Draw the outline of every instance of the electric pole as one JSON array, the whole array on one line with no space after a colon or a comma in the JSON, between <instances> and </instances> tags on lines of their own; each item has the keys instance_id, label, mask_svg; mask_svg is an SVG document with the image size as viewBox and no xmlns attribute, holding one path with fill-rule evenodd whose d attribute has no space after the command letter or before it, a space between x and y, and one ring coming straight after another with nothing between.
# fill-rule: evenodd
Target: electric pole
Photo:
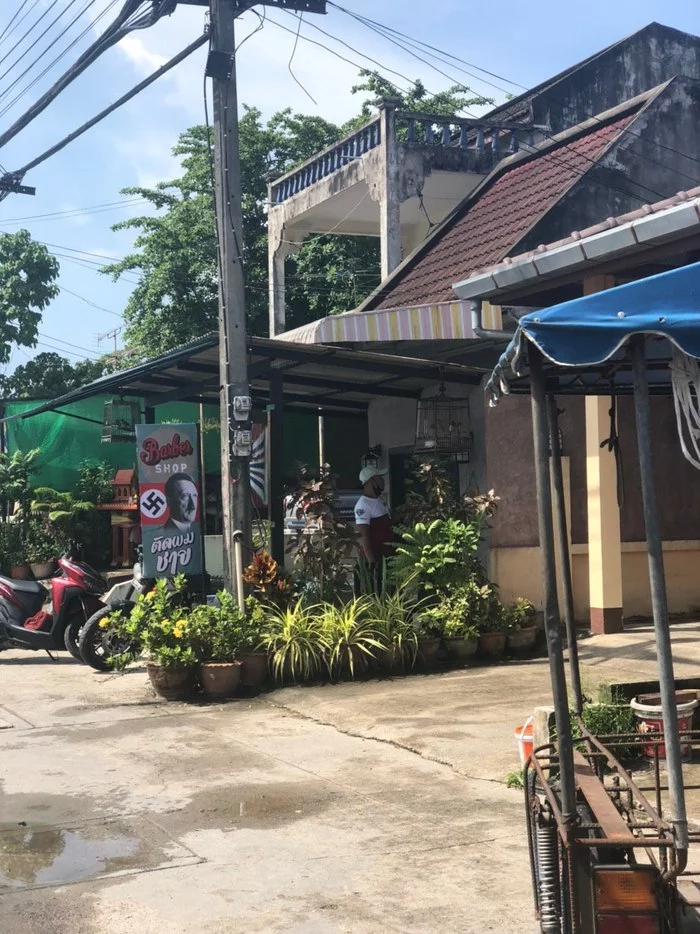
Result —
<instances>
[{"instance_id":1,"label":"electric pole","mask_svg":"<svg viewBox=\"0 0 700 934\"><path fill-rule=\"evenodd\" d=\"M212 77L213 86L216 220L219 261L219 354L221 389L221 450L224 571L225 585L232 590L234 582L232 547L234 531L241 530L245 546L251 544L251 502L249 476L252 409L248 378L248 357L243 259L243 241L236 84L234 23L236 12L235 0L211 0L211 49L207 65L207 74Z\"/></svg>"},{"instance_id":2,"label":"electric pole","mask_svg":"<svg viewBox=\"0 0 700 934\"><path fill-rule=\"evenodd\" d=\"M233 555L233 535L236 530L242 532L244 545L250 547L252 538L251 521L250 457L252 449L252 405L248 375L248 361L239 149L234 23L236 17L257 4L248 0L210 0L211 45L206 72L213 82L216 217L219 267L219 355L221 390L221 452L224 573L225 586L233 592L238 585L234 578ZM257 0L260 5L307 12L326 13L326 0ZM202 0L184 0L199 4Z\"/></svg>"}]
</instances>

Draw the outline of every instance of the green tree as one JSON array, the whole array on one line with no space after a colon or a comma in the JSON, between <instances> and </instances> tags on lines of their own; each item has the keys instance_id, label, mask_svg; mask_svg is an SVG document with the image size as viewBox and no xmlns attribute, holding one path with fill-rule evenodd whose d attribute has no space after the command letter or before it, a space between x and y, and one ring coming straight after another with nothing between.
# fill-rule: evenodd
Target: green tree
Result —
<instances>
[{"instance_id":1,"label":"green tree","mask_svg":"<svg viewBox=\"0 0 700 934\"><path fill-rule=\"evenodd\" d=\"M108 362L104 359L80 361L73 365L65 358L54 352L42 352L28 362L17 367L11 376L0 378L0 394L5 398L31 398L52 399L92 381L105 374L108 369Z\"/></svg>"},{"instance_id":2,"label":"green tree","mask_svg":"<svg viewBox=\"0 0 700 934\"><path fill-rule=\"evenodd\" d=\"M179 177L148 188L125 188L122 193L143 197L159 211L158 215L135 217L117 224L114 229L130 229L138 232L132 253L103 270L115 279L127 271L140 273L140 279L127 304L125 315L127 345L146 357L157 354L216 329L218 306L216 241L210 146L212 139L205 126L195 126L182 133L172 153L180 158L183 171ZM394 91L391 85L372 72L361 72L362 83L352 90L369 95L358 118L342 128L321 118L281 110L264 123L260 111L246 106L239 124L243 226L243 251L250 333L268 333L267 216L267 173L282 174L341 137L370 114L371 100ZM287 325L291 328L317 318L353 308L379 284L379 246L377 238L326 235L312 237L287 262ZM418 81L401 103L406 109L453 114L469 105L486 103L485 99L472 97L457 87L432 97Z\"/></svg>"},{"instance_id":3,"label":"green tree","mask_svg":"<svg viewBox=\"0 0 700 934\"><path fill-rule=\"evenodd\" d=\"M45 247L32 240L28 231L23 229L13 233L0 233L0 363L8 363L12 345L31 347L36 345L41 312L58 293L58 287L55 283L59 272L59 264Z\"/></svg>"}]
</instances>

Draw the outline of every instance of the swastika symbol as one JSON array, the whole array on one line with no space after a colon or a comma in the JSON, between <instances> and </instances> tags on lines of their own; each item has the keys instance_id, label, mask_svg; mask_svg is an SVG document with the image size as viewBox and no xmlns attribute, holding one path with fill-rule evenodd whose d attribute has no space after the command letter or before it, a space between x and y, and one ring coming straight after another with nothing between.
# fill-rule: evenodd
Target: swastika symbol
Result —
<instances>
[{"instance_id":1,"label":"swastika symbol","mask_svg":"<svg viewBox=\"0 0 700 934\"><path fill-rule=\"evenodd\" d=\"M140 496L140 507L141 513L151 519L156 519L162 516L166 509L167 505L165 497L163 493L156 489L149 489Z\"/></svg>"}]
</instances>

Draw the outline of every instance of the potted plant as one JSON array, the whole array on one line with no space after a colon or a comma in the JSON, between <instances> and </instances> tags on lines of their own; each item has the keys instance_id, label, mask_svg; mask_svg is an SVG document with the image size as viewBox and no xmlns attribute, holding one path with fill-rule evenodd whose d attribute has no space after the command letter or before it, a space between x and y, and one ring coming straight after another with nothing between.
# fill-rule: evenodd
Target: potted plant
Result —
<instances>
[{"instance_id":1,"label":"potted plant","mask_svg":"<svg viewBox=\"0 0 700 934\"><path fill-rule=\"evenodd\" d=\"M260 645L266 649L274 676L279 681L303 682L308 681L317 676L326 663L330 647L327 634L322 624L317 607L305 605L301 599L284 609L276 607L263 608L264 616Z\"/></svg>"},{"instance_id":2,"label":"potted plant","mask_svg":"<svg viewBox=\"0 0 700 934\"><path fill-rule=\"evenodd\" d=\"M505 619L507 628L506 641L507 650L514 654L525 654L531 650L535 644L538 631L536 616L536 610L533 604L525 598L519 597L511 604L504 608Z\"/></svg>"},{"instance_id":3,"label":"potted plant","mask_svg":"<svg viewBox=\"0 0 700 934\"><path fill-rule=\"evenodd\" d=\"M410 670L415 664L418 652L418 636L413 622L417 607L416 602L408 598L405 588L401 588L392 593L385 592L367 597L367 615L372 621L376 637L383 647L377 652L376 660L380 668L388 672Z\"/></svg>"},{"instance_id":4,"label":"potted plant","mask_svg":"<svg viewBox=\"0 0 700 934\"><path fill-rule=\"evenodd\" d=\"M0 522L0 553L3 566L11 577L18 580L31 580L31 568L25 559L21 528L18 522Z\"/></svg>"},{"instance_id":5,"label":"potted plant","mask_svg":"<svg viewBox=\"0 0 700 934\"><path fill-rule=\"evenodd\" d=\"M201 686L205 694L211 698L224 698L233 696L240 684L241 662L236 658L242 639L242 630L241 626L244 616L233 601L227 601L224 593L217 594L219 606L199 605L191 610L187 622L191 640L196 655L200 660L199 673Z\"/></svg>"},{"instance_id":6,"label":"potted plant","mask_svg":"<svg viewBox=\"0 0 700 934\"><path fill-rule=\"evenodd\" d=\"M493 598L488 615L481 622L479 630L478 649L481 655L491 658L502 658L505 653L507 621L502 606L499 601Z\"/></svg>"},{"instance_id":7,"label":"potted plant","mask_svg":"<svg viewBox=\"0 0 700 934\"><path fill-rule=\"evenodd\" d=\"M24 551L26 560L30 563L31 572L35 579L39 580L49 578L55 571L57 558L60 550L57 539L48 523L43 522L36 517L30 517L27 528Z\"/></svg>"},{"instance_id":8,"label":"potted plant","mask_svg":"<svg viewBox=\"0 0 700 934\"><path fill-rule=\"evenodd\" d=\"M241 686L253 690L260 690L269 676L269 661L267 649L263 644L263 629L266 618L265 606L253 596L249 596L246 601L246 614L241 623L241 638L238 657L242 664L240 682ZM224 592L224 599L236 604L231 594ZM220 602L223 595L219 594Z\"/></svg>"},{"instance_id":9,"label":"potted plant","mask_svg":"<svg viewBox=\"0 0 700 934\"><path fill-rule=\"evenodd\" d=\"M181 605L186 583L184 576L180 575L171 581L159 579L152 591L139 596L135 605L128 614L118 611L103 619L104 628L113 627L116 636L136 648L115 660L115 667L122 667L144 653L148 656L147 672L155 693L167 700L185 700L191 698L195 690L197 656L195 648L194 631L190 628L187 609Z\"/></svg>"},{"instance_id":10,"label":"potted plant","mask_svg":"<svg viewBox=\"0 0 700 934\"><path fill-rule=\"evenodd\" d=\"M347 677L354 679L355 675L369 669L375 662L378 654L384 651L384 646L370 617L368 600L363 597L357 597L339 606L325 603L320 610L320 623L324 634L325 648L325 661L331 678L336 679Z\"/></svg>"}]
</instances>

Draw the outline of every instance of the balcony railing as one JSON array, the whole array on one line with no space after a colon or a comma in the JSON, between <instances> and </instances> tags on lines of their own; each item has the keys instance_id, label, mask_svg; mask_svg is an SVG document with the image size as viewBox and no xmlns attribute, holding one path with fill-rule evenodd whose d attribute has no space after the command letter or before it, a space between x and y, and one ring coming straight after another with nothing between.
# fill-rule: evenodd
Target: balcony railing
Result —
<instances>
[{"instance_id":1,"label":"balcony railing","mask_svg":"<svg viewBox=\"0 0 700 934\"><path fill-rule=\"evenodd\" d=\"M541 129L530 124L498 123L469 118L396 111L396 128L398 144L409 149L419 149L430 154L436 168L486 173L503 157L517 152L524 137L530 147L534 144L534 130ZM322 151L274 182L271 187L271 204L280 204L337 171L376 147L382 143L380 117L376 117L335 144Z\"/></svg>"},{"instance_id":2,"label":"balcony railing","mask_svg":"<svg viewBox=\"0 0 700 934\"><path fill-rule=\"evenodd\" d=\"M378 116L335 144L322 151L276 181L271 188L271 199L273 203L281 203L302 191L378 146L381 141L380 119Z\"/></svg>"}]
</instances>

